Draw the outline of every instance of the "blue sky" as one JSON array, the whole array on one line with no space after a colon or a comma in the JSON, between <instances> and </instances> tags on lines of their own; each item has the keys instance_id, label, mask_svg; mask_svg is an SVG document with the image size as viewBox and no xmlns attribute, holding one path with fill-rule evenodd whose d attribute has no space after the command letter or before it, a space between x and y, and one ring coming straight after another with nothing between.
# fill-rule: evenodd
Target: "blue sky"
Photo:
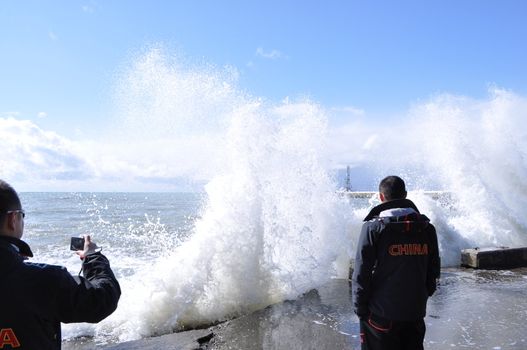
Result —
<instances>
[{"instance_id":1,"label":"blue sky","mask_svg":"<svg viewBox=\"0 0 527 350\"><path fill-rule=\"evenodd\" d=\"M381 123L407 111L413 105L444 93L480 99L488 95L489 86L497 86L521 95L527 94L526 2L520 0L362 1L49 1L22 1L2 1L0 15L0 116L32 121L44 130L55 132L69 139L90 138L107 128L115 108L113 92L120 73L139 55L153 46L161 45L187 62L215 66L220 70L229 65L237 72L237 87L251 95L272 101L305 96L329 109L358 111L362 117Z\"/></svg>"},{"instance_id":2,"label":"blue sky","mask_svg":"<svg viewBox=\"0 0 527 350\"><path fill-rule=\"evenodd\" d=\"M219 66L231 65L240 70L240 85L251 94L279 100L286 96L306 95L326 105L344 106L351 105L374 112L387 113L405 108L414 101L439 92L446 92L477 96L486 94L487 84L493 83L523 93L527 88L527 47L524 43L527 33L527 4L523 1L327 1L72 1L4 1L0 15L0 65L2 81L0 106L4 112L15 110L30 118L43 111L58 124L69 124L68 119L98 119L104 117L110 87L116 71L134 52L154 43L161 43L176 48L192 60L203 60Z\"/></svg>"}]
</instances>

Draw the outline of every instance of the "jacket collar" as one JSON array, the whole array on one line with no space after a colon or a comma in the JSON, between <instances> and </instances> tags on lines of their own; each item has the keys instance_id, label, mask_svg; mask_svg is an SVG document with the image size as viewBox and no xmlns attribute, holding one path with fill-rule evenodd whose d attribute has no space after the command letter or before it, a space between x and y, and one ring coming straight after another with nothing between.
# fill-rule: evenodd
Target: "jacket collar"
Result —
<instances>
[{"instance_id":1,"label":"jacket collar","mask_svg":"<svg viewBox=\"0 0 527 350\"><path fill-rule=\"evenodd\" d=\"M380 218L401 217L406 217L413 214L417 214L417 211L412 208L408 207L409 208L397 208L389 209L382 211L379 215Z\"/></svg>"},{"instance_id":2,"label":"jacket collar","mask_svg":"<svg viewBox=\"0 0 527 350\"><path fill-rule=\"evenodd\" d=\"M23 257L33 257L33 254L28 244L21 240L13 237L0 235L0 245L12 245L14 249L18 250L19 255Z\"/></svg>"},{"instance_id":3,"label":"jacket collar","mask_svg":"<svg viewBox=\"0 0 527 350\"><path fill-rule=\"evenodd\" d=\"M368 221L380 215L380 213L386 210L398 208L410 208L414 209L418 213L420 213L418 209L412 201L408 199L397 199L382 203L372 208L368 215L364 219L363 221Z\"/></svg>"}]
</instances>

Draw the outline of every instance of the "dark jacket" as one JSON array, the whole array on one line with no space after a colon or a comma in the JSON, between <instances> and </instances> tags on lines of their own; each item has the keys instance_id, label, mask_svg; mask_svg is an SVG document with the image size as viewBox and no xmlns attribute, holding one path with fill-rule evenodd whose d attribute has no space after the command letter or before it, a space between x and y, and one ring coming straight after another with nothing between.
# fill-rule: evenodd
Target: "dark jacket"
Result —
<instances>
[{"instance_id":1,"label":"dark jacket","mask_svg":"<svg viewBox=\"0 0 527 350\"><path fill-rule=\"evenodd\" d=\"M110 268L109 260L100 253L89 254L83 261L82 265L84 277L73 276L63 267L24 261L24 256L33 256L29 247L24 241L0 235L0 301L2 305L0 313L0 328L4 338L0 338L0 349L13 349L19 343L18 349L61 349L61 333L60 322L68 323L75 322L99 322L115 310L121 293L119 284Z\"/></svg>"},{"instance_id":2,"label":"dark jacket","mask_svg":"<svg viewBox=\"0 0 527 350\"><path fill-rule=\"evenodd\" d=\"M440 273L440 262L436 232L434 227L426 216L421 215L412 201L405 199L400 199L383 203L372 209L365 219L357 246L354 270L352 279L353 299L355 313L361 317L366 316L370 313L395 321L413 321L421 319L425 316L427 299L433 294L436 288L436 281Z\"/></svg>"}]
</instances>

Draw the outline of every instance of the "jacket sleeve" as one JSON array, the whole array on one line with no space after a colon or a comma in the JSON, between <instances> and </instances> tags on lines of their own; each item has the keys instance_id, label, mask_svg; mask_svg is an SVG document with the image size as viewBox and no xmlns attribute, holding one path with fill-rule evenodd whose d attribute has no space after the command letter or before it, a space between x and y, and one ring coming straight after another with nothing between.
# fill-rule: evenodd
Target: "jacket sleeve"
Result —
<instances>
[{"instance_id":1,"label":"jacket sleeve","mask_svg":"<svg viewBox=\"0 0 527 350\"><path fill-rule=\"evenodd\" d=\"M429 258L427 270L427 277L426 279L428 295L430 296L434 294L437 286L437 280L440 276L440 260L438 244L436 231L433 225L429 224L430 229L429 233L430 241L430 245Z\"/></svg>"},{"instance_id":2,"label":"jacket sleeve","mask_svg":"<svg viewBox=\"0 0 527 350\"><path fill-rule=\"evenodd\" d=\"M369 311L368 305L371 292L372 271L376 261L376 257L375 248L373 244L373 235L371 231L371 227L369 223L364 223L360 235L357 247L353 274L352 279L352 288L354 312L360 317L367 315Z\"/></svg>"},{"instance_id":3,"label":"jacket sleeve","mask_svg":"<svg viewBox=\"0 0 527 350\"><path fill-rule=\"evenodd\" d=\"M94 253L85 257L83 264L84 277L73 277L64 268L62 271L60 285L57 296L58 314L59 321L66 323L77 322L86 322L95 323L100 321L110 315L116 309L121 292L119 284L114 275L110 267L108 259L100 253Z\"/></svg>"}]
</instances>

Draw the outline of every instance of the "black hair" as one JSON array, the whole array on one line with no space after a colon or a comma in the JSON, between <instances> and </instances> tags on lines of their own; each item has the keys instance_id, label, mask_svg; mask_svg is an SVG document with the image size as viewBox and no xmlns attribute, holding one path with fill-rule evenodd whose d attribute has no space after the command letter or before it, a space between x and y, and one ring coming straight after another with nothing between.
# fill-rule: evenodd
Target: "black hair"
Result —
<instances>
[{"instance_id":1,"label":"black hair","mask_svg":"<svg viewBox=\"0 0 527 350\"><path fill-rule=\"evenodd\" d=\"M13 210L17 210L21 209L21 203L17 193L12 186L11 186L6 182L0 179L0 220L3 220L7 211Z\"/></svg>"},{"instance_id":2,"label":"black hair","mask_svg":"<svg viewBox=\"0 0 527 350\"><path fill-rule=\"evenodd\" d=\"M405 198L407 194L404 181L400 177L391 175L386 177L380 182L379 187L379 192L382 193L387 201L397 199L401 199Z\"/></svg>"}]
</instances>

